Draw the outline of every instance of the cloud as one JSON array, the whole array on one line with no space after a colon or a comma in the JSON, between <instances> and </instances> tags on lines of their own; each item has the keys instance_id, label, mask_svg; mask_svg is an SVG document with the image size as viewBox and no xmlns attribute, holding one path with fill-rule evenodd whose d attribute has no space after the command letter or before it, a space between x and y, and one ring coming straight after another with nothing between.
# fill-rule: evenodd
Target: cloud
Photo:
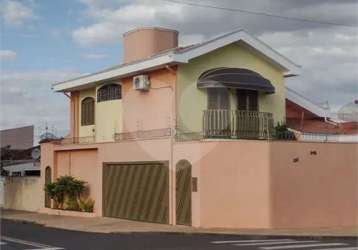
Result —
<instances>
[{"instance_id":1,"label":"cloud","mask_svg":"<svg viewBox=\"0 0 358 250\"><path fill-rule=\"evenodd\" d=\"M358 66L358 38L357 34L351 33L347 33L345 29L341 28L336 28L333 33L326 30L316 30L304 33L300 32L279 32L268 34L263 34L260 38L264 40L279 50L290 58L294 58L296 62L302 65L302 72L301 76L287 80L287 85L302 93L313 101L318 103L326 101L329 101L332 109L336 110L343 105L358 98L358 74L357 70Z\"/></svg>"},{"instance_id":2,"label":"cloud","mask_svg":"<svg viewBox=\"0 0 358 250\"><path fill-rule=\"evenodd\" d=\"M16 26L24 24L27 21L32 20L37 18L32 9L30 6L26 5L22 2L14 0L5 0L1 3L0 8L0 14L5 22L7 24Z\"/></svg>"},{"instance_id":3,"label":"cloud","mask_svg":"<svg viewBox=\"0 0 358 250\"><path fill-rule=\"evenodd\" d=\"M90 59L104 59L109 57L109 55L105 54L86 54L82 55L83 58Z\"/></svg>"},{"instance_id":4,"label":"cloud","mask_svg":"<svg viewBox=\"0 0 358 250\"><path fill-rule=\"evenodd\" d=\"M17 53L13 51L9 50L0 50L0 61L7 61L16 59L17 55Z\"/></svg>"},{"instance_id":5,"label":"cloud","mask_svg":"<svg viewBox=\"0 0 358 250\"><path fill-rule=\"evenodd\" d=\"M58 135L65 135L68 131L69 124L68 105L68 98L61 94L54 94L50 87L52 83L74 77L79 76L79 72L67 70L48 70L46 71L37 71L15 72L5 71L1 73L0 80L0 129L8 128L32 124L36 127L44 127L46 123L48 126L57 128Z\"/></svg>"},{"instance_id":6,"label":"cloud","mask_svg":"<svg viewBox=\"0 0 358 250\"><path fill-rule=\"evenodd\" d=\"M151 26L159 25L163 26L157 19L170 19L174 17L182 18L182 6L173 6L169 4L157 5L153 6L149 4L133 3L135 4L129 4L116 9L110 8L97 8L96 4L89 5L88 14L91 17L99 21L94 24L84 27L80 27L73 32L73 39L82 46L93 46L105 44L113 44L121 41L122 34L129 30L139 26Z\"/></svg>"},{"instance_id":7,"label":"cloud","mask_svg":"<svg viewBox=\"0 0 358 250\"><path fill-rule=\"evenodd\" d=\"M120 27L118 30L116 27L117 26L112 23L106 22L102 22L104 23L98 23L93 25L89 27L82 27L74 31L72 36L75 41L82 46L86 47L103 44L108 44L108 42L116 41L120 39L121 35L121 29L123 33L123 31Z\"/></svg>"},{"instance_id":8,"label":"cloud","mask_svg":"<svg viewBox=\"0 0 358 250\"><path fill-rule=\"evenodd\" d=\"M122 33L138 26L162 26L177 29L180 33L180 45L186 45L199 42L219 34L239 28L243 28L264 41L298 64L303 66L302 76L287 80L287 84L316 102L330 101L332 107L336 108L358 97L357 81L358 53L358 29L336 26L280 19L264 16L196 7L158 0L110 1L88 0L81 0L87 7L85 13L92 20L92 24L78 28L73 33L73 38L80 46L104 46L121 43ZM358 2L354 0L302 0L298 1L276 0L229 0L225 1L207 0L199 0L194 2L231 8L237 8L301 18L353 25L358 25Z\"/></svg>"},{"instance_id":9,"label":"cloud","mask_svg":"<svg viewBox=\"0 0 358 250\"><path fill-rule=\"evenodd\" d=\"M76 29L73 33L74 40L82 46L94 46L121 43L122 33L138 26L162 26L178 29L183 36L195 36L200 35L206 38L221 33L239 28L244 28L257 35L274 31L286 31L286 32L319 28L330 29L332 26L286 20L263 16L197 7L157 0L111 1L81 0L87 6L86 15L93 20L93 24ZM356 14L358 10L358 2L349 0L345 1L335 0L300 1L268 0L264 1L260 0L243 1L243 0L219 2L214 0L208 0L195 2L210 5L245 9L259 12L276 13L283 13L287 16L310 19L314 20L318 18L323 21L358 25L358 18Z\"/></svg>"}]
</instances>

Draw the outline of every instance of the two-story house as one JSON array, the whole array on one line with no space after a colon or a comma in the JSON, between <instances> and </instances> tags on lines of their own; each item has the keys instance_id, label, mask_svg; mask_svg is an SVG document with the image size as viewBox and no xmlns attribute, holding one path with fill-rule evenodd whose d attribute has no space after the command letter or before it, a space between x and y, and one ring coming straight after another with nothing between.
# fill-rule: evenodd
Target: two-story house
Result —
<instances>
[{"instance_id":1,"label":"two-story house","mask_svg":"<svg viewBox=\"0 0 358 250\"><path fill-rule=\"evenodd\" d=\"M242 30L223 35L206 42L185 47L178 47L178 32L159 28L145 28L124 33L124 64L87 76L55 84L52 88L58 92L68 93L71 97L71 137L84 142L98 142L113 141L117 135L132 132L162 129L176 129L180 132L200 133L208 137L217 136L224 137L245 136L246 124L232 124L233 121L240 122L249 116L258 121L251 136L256 137L258 132L266 133L264 126L269 126L264 122L269 120L269 125L285 121L285 97L284 78L298 74L298 67L293 63L260 41ZM139 87L134 86L136 80Z\"/></svg>"},{"instance_id":2,"label":"two-story house","mask_svg":"<svg viewBox=\"0 0 358 250\"><path fill-rule=\"evenodd\" d=\"M60 143L42 143L42 173L43 183L49 182L62 175L72 175L88 182L90 195L95 201L94 215L163 223L213 227L252 227L267 228L272 227L271 176L270 167L275 160L291 162L291 158L273 158L269 140L272 136L275 124L285 122L285 78L298 75L299 67L263 42L243 30L237 30L191 46L178 47L178 31L160 28L140 28L123 34L124 63L92 74L54 84L52 90L66 94L70 100L71 134ZM46 197L42 212L52 212L51 203ZM284 157L292 157L296 150Z\"/></svg>"}]
</instances>

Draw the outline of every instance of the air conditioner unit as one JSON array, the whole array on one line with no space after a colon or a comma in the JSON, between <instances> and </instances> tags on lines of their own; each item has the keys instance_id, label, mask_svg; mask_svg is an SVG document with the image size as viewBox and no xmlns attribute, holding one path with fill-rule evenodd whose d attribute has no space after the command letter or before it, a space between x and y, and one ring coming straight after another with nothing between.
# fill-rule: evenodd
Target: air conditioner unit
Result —
<instances>
[{"instance_id":1,"label":"air conditioner unit","mask_svg":"<svg viewBox=\"0 0 358 250\"><path fill-rule=\"evenodd\" d=\"M133 78L133 88L136 90L144 91L148 91L150 87L150 80L148 75L139 75L134 77Z\"/></svg>"}]
</instances>

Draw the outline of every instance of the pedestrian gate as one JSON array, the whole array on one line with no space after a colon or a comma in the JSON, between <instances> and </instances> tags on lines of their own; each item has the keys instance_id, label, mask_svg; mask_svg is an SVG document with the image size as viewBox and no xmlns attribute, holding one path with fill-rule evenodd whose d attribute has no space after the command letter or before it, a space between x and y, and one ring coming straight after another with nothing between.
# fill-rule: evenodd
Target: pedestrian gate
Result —
<instances>
[{"instance_id":1,"label":"pedestrian gate","mask_svg":"<svg viewBox=\"0 0 358 250\"><path fill-rule=\"evenodd\" d=\"M104 164L103 171L103 212L105 217L116 217L126 219L151 222L169 224L169 171L167 162L140 162L138 163L116 163Z\"/></svg>"},{"instance_id":2,"label":"pedestrian gate","mask_svg":"<svg viewBox=\"0 0 358 250\"><path fill-rule=\"evenodd\" d=\"M191 183L192 176L191 175L191 164L186 160L180 160L176 166L176 224L182 225L186 225L191 226L191 193L192 192Z\"/></svg>"}]
</instances>

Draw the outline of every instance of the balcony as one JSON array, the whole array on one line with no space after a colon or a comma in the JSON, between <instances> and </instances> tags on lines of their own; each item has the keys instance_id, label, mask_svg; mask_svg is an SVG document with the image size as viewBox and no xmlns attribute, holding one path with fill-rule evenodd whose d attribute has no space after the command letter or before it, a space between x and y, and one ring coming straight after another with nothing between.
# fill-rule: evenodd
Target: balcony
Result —
<instances>
[{"instance_id":1,"label":"balcony","mask_svg":"<svg viewBox=\"0 0 358 250\"><path fill-rule=\"evenodd\" d=\"M272 138L274 131L274 124L273 117L271 113L250 111L219 109L211 110L205 110L203 116L203 138L216 138L239 139L268 139Z\"/></svg>"},{"instance_id":2,"label":"balcony","mask_svg":"<svg viewBox=\"0 0 358 250\"><path fill-rule=\"evenodd\" d=\"M95 137L93 136L89 136L85 137L71 137L63 138L62 140L58 141L58 144L64 145L73 144L91 144L96 142Z\"/></svg>"},{"instance_id":3,"label":"balcony","mask_svg":"<svg viewBox=\"0 0 358 250\"><path fill-rule=\"evenodd\" d=\"M272 139L275 134L273 117L271 113L251 111L232 110L222 109L214 109L210 110L204 110L203 117L203 127L202 131L195 132L193 131L187 131L179 127L175 129L176 133L174 134L171 128L166 128L127 132L113 134L113 141L116 142L138 140L147 140L167 138L174 136L177 141L212 139ZM65 138L57 143L64 145L69 144L92 144L97 142L94 136L90 136L88 137L79 137Z\"/></svg>"},{"instance_id":4,"label":"balcony","mask_svg":"<svg viewBox=\"0 0 358 250\"><path fill-rule=\"evenodd\" d=\"M171 128L163 128L159 129L146 130L138 131L126 132L120 133L116 133L114 136L114 141L117 142L123 141L140 140L147 140L156 139L167 138L171 137L172 133L172 132Z\"/></svg>"}]
</instances>

